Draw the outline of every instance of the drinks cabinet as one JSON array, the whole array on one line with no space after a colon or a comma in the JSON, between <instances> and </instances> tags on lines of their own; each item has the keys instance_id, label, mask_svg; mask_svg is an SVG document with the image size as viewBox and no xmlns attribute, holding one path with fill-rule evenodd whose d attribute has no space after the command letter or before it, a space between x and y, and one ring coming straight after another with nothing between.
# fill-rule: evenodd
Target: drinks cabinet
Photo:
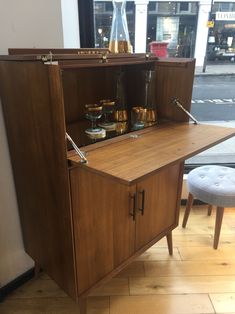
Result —
<instances>
[{"instance_id":1,"label":"drinks cabinet","mask_svg":"<svg viewBox=\"0 0 235 314\"><path fill-rule=\"evenodd\" d=\"M109 280L138 256L165 235L168 243L169 253L172 254L172 230L178 226L179 211L184 164L184 160L234 135L235 129L194 123L190 122L188 116L171 102L173 98L178 98L185 108L190 112L195 59L159 59L153 56L144 54L112 54L104 50L58 50L54 49L18 50L9 50L10 55L0 57L0 92L13 170L25 248L26 251L41 268L69 295L80 304L81 313L86 313L85 299L97 286ZM107 129L105 135L100 138L90 137L86 131L90 124L86 111L86 105L97 103L105 99L116 101L118 97L119 102L111 114L113 118L111 131ZM147 124L140 128L133 128L131 122L133 108L143 108L145 93L143 75L147 70L155 73L152 97L156 118L153 123ZM88 163L83 162L66 138L66 132L84 153ZM120 73L125 75L121 85L116 84ZM94 111L97 116L99 105Z\"/></svg>"}]
</instances>

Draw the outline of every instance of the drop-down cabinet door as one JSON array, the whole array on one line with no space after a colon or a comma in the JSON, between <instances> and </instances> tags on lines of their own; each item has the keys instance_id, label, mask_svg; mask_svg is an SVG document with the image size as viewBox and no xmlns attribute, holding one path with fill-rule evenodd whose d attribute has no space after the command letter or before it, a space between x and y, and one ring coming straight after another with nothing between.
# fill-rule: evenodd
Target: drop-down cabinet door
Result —
<instances>
[{"instance_id":1,"label":"drop-down cabinet door","mask_svg":"<svg viewBox=\"0 0 235 314\"><path fill-rule=\"evenodd\" d=\"M138 200L137 204L136 227L136 250L137 250L154 240L156 238L162 235L166 235L168 230L171 231L177 224L178 220L179 202L182 180L182 164L176 164L159 171L159 172L144 179L137 184L137 196Z\"/></svg>"}]
</instances>

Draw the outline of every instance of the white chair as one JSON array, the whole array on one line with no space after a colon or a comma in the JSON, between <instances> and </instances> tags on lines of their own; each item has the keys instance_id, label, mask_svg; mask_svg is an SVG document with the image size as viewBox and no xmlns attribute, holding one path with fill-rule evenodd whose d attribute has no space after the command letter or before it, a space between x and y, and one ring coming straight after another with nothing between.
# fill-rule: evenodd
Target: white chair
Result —
<instances>
[{"instance_id":1,"label":"white chair","mask_svg":"<svg viewBox=\"0 0 235 314\"><path fill-rule=\"evenodd\" d=\"M230 168L222 166L209 165L199 167L193 170L188 174L187 183L189 193L182 225L185 229L187 222L194 198L195 198L209 204L208 209L208 215L210 215L213 204L216 206L216 218L214 236L214 243L213 245L214 249L217 249L219 241L220 233L224 211L224 207L235 207L235 169Z\"/></svg>"}]
</instances>

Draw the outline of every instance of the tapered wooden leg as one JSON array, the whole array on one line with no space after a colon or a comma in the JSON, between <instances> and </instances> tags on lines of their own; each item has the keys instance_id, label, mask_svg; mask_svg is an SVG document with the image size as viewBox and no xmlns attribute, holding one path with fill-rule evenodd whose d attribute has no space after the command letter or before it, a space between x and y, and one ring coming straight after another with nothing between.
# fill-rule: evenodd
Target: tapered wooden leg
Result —
<instances>
[{"instance_id":1,"label":"tapered wooden leg","mask_svg":"<svg viewBox=\"0 0 235 314\"><path fill-rule=\"evenodd\" d=\"M211 216L213 206L209 204L208 207L208 216Z\"/></svg>"},{"instance_id":2,"label":"tapered wooden leg","mask_svg":"<svg viewBox=\"0 0 235 314\"><path fill-rule=\"evenodd\" d=\"M172 232L170 232L166 235L168 248L169 254L169 255L173 255L173 245L172 236Z\"/></svg>"},{"instance_id":3,"label":"tapered wooden leg","mask_svg":"<svg viewBox=\"0 0 235 314\"><path fill-rule=\"evenodd\" d=\"M40 269L41 269L39 264L35 261L34 274L34 278L38 278L40 273Z\"/></svg>"},{"instance_id":4,"label":"tapered wooden leg","mask_svg":"<svg viewBox=\"0 0 235 314\"><path fill-rule=\"evenodd\" d=\"M185 211L183 220L182 227L185 228L186 226L190 211L193 204L194 197L193 196L190 192L188 196L188 197Z\"/></svg>"},{"instance_id":5,"label":"tapered wooden leg","mask_svg":"<svg viewBox=\"0 0 235 314\"><path fill-rule=\"evenodd\" d=\"M87 314L87 298L82 298L80 299L79 300L79 304L78 302L79 308L79 313L82 314Z\"/></svg>"},{"instance_id":6,"label":"tapered wooden leg","mask_svg":"<svg viewBox=\"0 0 235 314\"><path fill-rule=\"evenodd\" d=\"M224 207L220 207L218 206L216 210L216 220L215 224L214 241L214 246L213 244L214 249L217 249L219 241L220 234L221 228L223 217L224 211Z\"/></svg>"}]
</instances>

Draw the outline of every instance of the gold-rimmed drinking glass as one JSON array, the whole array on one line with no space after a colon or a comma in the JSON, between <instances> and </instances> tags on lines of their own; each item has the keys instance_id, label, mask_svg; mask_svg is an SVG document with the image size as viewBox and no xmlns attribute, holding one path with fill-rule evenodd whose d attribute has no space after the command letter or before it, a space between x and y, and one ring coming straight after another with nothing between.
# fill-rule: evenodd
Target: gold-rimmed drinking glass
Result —
<instances>
[{"instance_id":1,"label":"gold-rimmed drinking glass","mask_svg":"<svg viewBox=\"0 0 235 314\"><path fill-rule=\"evenodd\" d=\"M102 109L103 109L102 105L98 104L86 104L85 107L85 115L87 119L91 121L91 128L86 129L86 133L90 134L91 133L95 133L102 132L102 128L98 127L97 126L97 120L101 118L102 114Z\"/></svg>"},{"instance_id":2,"label":"gold-rimmed drinking glass","mask_svg":"<svg viewBox=\"0 0 235 314\"><path fill-rule=\"evenodd\" d=\"M115 107L115 101L113 101L109 99L100 100L100 104L102 105L102 110L104 117L104 121L98 125L100 125L100 126L107 130L115 128L115 124L113 121L113 114Z\"/></svg>"}]
</instances>

